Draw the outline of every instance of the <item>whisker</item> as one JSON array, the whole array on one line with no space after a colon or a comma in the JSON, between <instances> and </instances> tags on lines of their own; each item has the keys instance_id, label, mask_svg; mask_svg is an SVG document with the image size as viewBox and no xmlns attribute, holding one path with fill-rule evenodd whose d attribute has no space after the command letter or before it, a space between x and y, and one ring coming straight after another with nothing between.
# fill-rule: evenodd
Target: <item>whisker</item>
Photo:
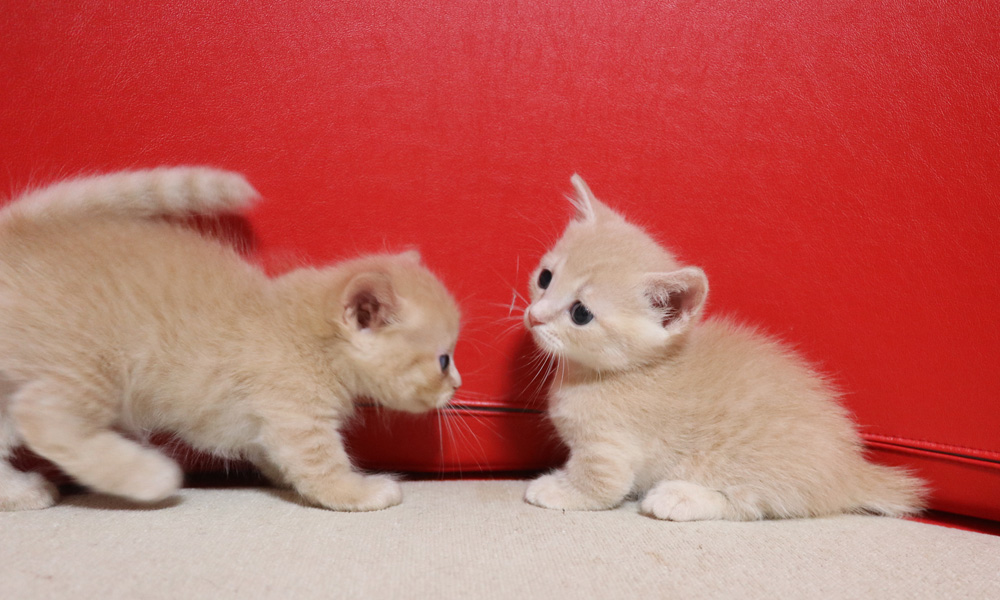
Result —
<instances>
[{"instance_id":1,"label":"whisker","mask_svg":"<svg viewBox=\"0 0 1000 600\"><path fill-rule=\"evenodd\" d=\"M478 314L471 317L462 317L461 323L463 329L467 329L471 327L485 323L492 323L493 319L485 315L480 315ZM499 306L506 306L506 304L499 304L495 302L482 302L478 305L488 304L486 305L493 304Z\"/></svg>"},{"instance_id":2,"label":"whisker","mask_svg":"<svg viewBox=\"0 0 1000 600\"><path fill-rule=\"evenodd\" d=\"M478 374L489 368L490 365L482 365L476 368L467 370L463 368L461 372L463 376L473 376Z\"/></svg>"},{"instance_id":3,"label":"whisker","mask_svg":"<svg viewBox=\"0 0 1000 600\"><path fill-rule=\"evenodd\" d=\"M477 414L473 411L463 411L460 413L486 428L492 434L496 435L501 439L505 439L498 430L496 424L491 422L488 418L481 414Z\"/></svg>"},{"instance_id":4,"label":"whisker","mask_svg":"<svg viewBox=\"0 0 1000 600\"><path fill-rule=\"evenodd\" d=\"M470 339L464 341L468 342L474 346L479 345L484 345L498 351L502 350L491 342L481 339ZM500 335L494 334L490 336L499 339L504 338L514 331L515 327L519 324L510 324L501 333Z\"/></svg>"},{"instance_id":5,"label":"whisker","mask_svg":"<svg viewBox=\"0 0 1000 600\"><path fill-rule=\"evenodd\" d=\"M527 362L517 367L516 371L522 372L526 370L532 373L536 372L545 363L546 355L540 352L533 353Z\"/></svg>"},{"instance_id":6,"label":"whisker","mask_svg":"<svg viewBox=\"0 0 1000 600\"><path fill-rule=\"evenodd\" d=\"M492 401L500 401L499 397L493 394L489 394L487 393L474 391L470 389L461 389L463 390L456 395L460 398L465 397L479 398L477 399Z\"/></svg>"},{"instance_id":7,"label":"whisker","mask_svg":"<svg viewBox=\"0 0 1000 600\"><path fill-rule=\"evenodd\" d=\"M443 421L446 417L442 415L443 410L436 410L436 416L438 429L439 445L440 452L439 461L439 472L443 472L445 465L446 451L443 430Z\"/></svg>"},{"instance_id":8,"label":"whisker","mask_svg":"<svg viewBox=\"0 0 1000 600\"><path fill-rule=\"evenodd\" d=\"M512 285L511 282L507 280L493 266L491 268L500 280L507 284L512 290L515 296L523 301L527 304L530 304L530 301L518 292L515 285ZM519 256L518 259L517 257L519 267Z\"/></svg>"},{"instance_id":9,"label":"whisker","mask_svg":"<svg viewBox=\"0 0 1000 600\"><path fill-rule=\"evenodd\" d=\"M556 365L557 373L560 379L560 389L565 384L565 380L566 368L565 363L558 357L556 357Z\"/></svg>"},{"instance_id":10,"label":"whisker","mask_svg":"<svg viewBox=\"0 0 1000 600\"><path fill-rule=\"evenodd\" d=\"M456 427L459 432L463 432L463 440L468 441L470 437L475 442L479 449L479 455L484 460L487 458L485 449L480 439L474 433L470 424L463 419L469 413L462 413L461 418L458 418L455 422ZM474 458L478 472L482 472L483 468L483 463L479 460Z\"/></svg>"},{"instance_id":11,"label":"whisker","mask_svg":"<svg viewBox=\"0 0 1000 600\"><path fill-rule=\"evenodd\" d=\"M489 306L497 307L502 308L508 308L509 305L505 303L491 302L485 302L482 304Z\"/></svg>"},{"instance_id":12,"label":"whisker","mask_svg":"<svg viewBox=\"0 0 1000 600\"><path fill-rule=\"evenodd\" d=\"M531 304L530 300L517 291L517 289L512 287L512 290L514 298L519 299L527 305Z\"/></svg>"},{"instance_id":13,"label":"whisker","mask_svg":"<svg viewBox=\"0 0 1000 600\"><path fill-rule=\"evenodd\" d=\"M551 373L552 369L552 357L544 354L542 359L535 374L524 388L532 394L537 395L541 390Z\"/></svg>"},{"instance_id":14,"label":"whisker","mask_svg":"<svg viewBox=\"0 0 1000 600\"><path fill-rule=\"evenodd\" d=\"M453 418L451 414L443 416L446 427L448 431L450 446L453 448L457 447L457 439L455 435ZM463 473L460 462L457 466L457 471L460 478Z\"/></svg>"},{"instance_id":15,"label":"whisker","mask_svg":"<svg viewBox=\"0 0 1000 600\"><path fill-rule=\"evenodd\" d=\"M508 335L515 330L523 328L523 324L519 318L518 320L509 324L501 331L500 336L504 337Z\"/></svg>"}]
</instances>

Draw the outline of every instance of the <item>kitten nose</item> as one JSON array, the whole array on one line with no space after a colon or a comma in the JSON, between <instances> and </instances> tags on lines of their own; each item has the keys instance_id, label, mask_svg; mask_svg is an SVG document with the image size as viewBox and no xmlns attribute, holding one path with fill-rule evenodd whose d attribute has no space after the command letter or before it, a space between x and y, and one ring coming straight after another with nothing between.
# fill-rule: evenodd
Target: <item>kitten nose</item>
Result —
<instances>
[{"instance_id":1,"label":"kitten nose","mask_svg":"<svg viewBox=\"0 0 1000 600\"><path fill-rule=\"evenodd\" d=\"M529 310L527 315L528 317L528 321L529 327L535 327L542 324L543 322L542 320L538 319L535 315L533 311Z\"/></svg>"}]
</instances>

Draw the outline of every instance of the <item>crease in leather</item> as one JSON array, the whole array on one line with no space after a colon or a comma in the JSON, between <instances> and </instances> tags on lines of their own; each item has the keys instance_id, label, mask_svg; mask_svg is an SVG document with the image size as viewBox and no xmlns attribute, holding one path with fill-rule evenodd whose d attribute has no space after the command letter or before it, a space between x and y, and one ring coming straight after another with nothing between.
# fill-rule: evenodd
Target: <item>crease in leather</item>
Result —
<instances>
[{"instance_id":1,"label":"crease in leather","mask_svg":"<svg viewBox=\"0 0 1000 600\"><path fill-rule=\"evenodd\" d=\"M998 453L922 440L915 440L902 437L867 434L862 436L866 444L870 446L918 453L943 458L947 457L959 459L963 462L985 466L992 466L1000 470L1000 453Z\"/></svg>"}]
</instances>

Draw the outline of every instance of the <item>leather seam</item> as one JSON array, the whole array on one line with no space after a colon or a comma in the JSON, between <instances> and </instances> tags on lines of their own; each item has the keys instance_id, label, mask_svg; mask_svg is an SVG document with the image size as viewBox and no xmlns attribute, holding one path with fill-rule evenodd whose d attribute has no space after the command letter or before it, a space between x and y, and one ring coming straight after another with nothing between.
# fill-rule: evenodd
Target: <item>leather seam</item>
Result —
<instances>
[{"instance_id":1,"label":"leather seam","mask_svg":"<svg viewBox=\"0 0 1000 600\"><path fill-rule=\"evenodd\" d=\"M943 454L949 454L972 459L976 459L994 462L1000 462L1000 453L973 448L914 439L898 436L889 436L877 434L866 434L862 436L866 441L886 444Z\"/></svg>"}]
</instances>

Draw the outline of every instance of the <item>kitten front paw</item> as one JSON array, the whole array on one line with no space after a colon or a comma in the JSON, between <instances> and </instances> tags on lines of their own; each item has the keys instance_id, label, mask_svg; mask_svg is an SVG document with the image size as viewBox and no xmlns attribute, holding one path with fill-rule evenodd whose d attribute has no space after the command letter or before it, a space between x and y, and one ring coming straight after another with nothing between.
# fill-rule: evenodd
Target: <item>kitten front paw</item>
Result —
<instances>
[{"instance_id":1,"label":"kitten front paw","mask_svg":"<svg viewBox=\"0 0 1000 600\"><path fill-rule=\"evenodd\" d=\"M0 511L14 511L43 509L52 506L58 501L59 493L54 485L38 473L12 473L5 483L3 492L0 496Z\"/></svg>"},{"instance_id":2,"label":"kitten front paw","mask_svg":"<svg viewBox=\"0 0 1000 600\"><path fill-rule=\"evenodd\" d=\"M725 519L728 501L722 493L691 482L675 480L662 482L649 491L640 506L640 512L659 519L675 521L715 520Z\"/></svg>"},{"instance_id":3,"label":"kitten front paw","mask_svg":"<svg viewBox=\"0 0 1000 600\"><path fill-rule=\"evenodd\" d=\"M355 510L364 511L380 510L398 505L402 502L402 489L398 482L387 476L379 475L377 476L366 476L364 479L366 483L366 495Z\"/></svg>"},{"instance_id":4,"label":"kitten front paw","mask_svg":"<svg viewBox=\"0 0 1000 600\"><path fill-rule=\"evenodd\" d=\"M363 476L356 474L350 477L340 479L332 482L317 493L309 495L320 505L331 510L360 512L380 510L400 504L402 500L402 491L399 483L387 476L383 475Z\"/></svg>"},{"instance_id":5,"label":"kitten front paw","mask_svg":"<svg viewBox=\"0 0 1000 600\"><path fill-rule=\"evenodd\" d=\"M599 510L611 508L607 503L590 497L575 488L567 478L564 472L558 472L545 475L533 481L528 485L524 498L526 502L544 508L563 510Z\"/></svg>"}]
</instances>

